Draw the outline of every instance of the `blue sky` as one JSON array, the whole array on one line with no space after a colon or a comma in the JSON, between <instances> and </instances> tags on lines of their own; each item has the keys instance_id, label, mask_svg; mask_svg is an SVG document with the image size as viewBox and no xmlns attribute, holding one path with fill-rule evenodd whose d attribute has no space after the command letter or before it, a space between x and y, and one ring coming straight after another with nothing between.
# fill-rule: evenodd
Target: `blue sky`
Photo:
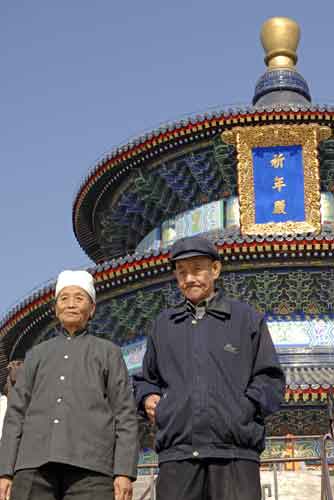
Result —
<instances>
[{"instance_id":1,"label":"blue sky","mask_svg":"<svg viewBox=\"0 0 334 500\"><path fill-rule=\"evenodd\" d=\"M6 312L13 303L27 295L31 289L57 275L62 269L92 265L75 240L71 219L72 201L82 179L100 155L133 136L167 121L190 113L228 104L251 102L256 81L264 71L263 51L259 41L260 28L266 18L276 15L290 16L299 22L302 32L298 69L307 80L315 102L333 102L333 36L334 2L279 1L172 0L168 2L145 0L140 2L127 0L2 0L0 7L1 90L0 95L0 314Z\"/></svg>"}]
</instances>

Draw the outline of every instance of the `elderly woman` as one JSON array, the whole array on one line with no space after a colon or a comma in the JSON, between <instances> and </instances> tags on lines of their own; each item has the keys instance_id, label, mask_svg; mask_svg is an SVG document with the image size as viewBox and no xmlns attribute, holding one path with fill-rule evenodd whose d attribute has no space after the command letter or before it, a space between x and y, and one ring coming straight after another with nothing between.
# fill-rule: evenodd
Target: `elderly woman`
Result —
<instances>
[{"instance_id":1,"label":"elderly woman","mask_svg":"<svg viewBox=\"0 0 334 500\"><path fill-rule=\"evenodd\" d=\"M32 348L25 358L23 369L19 372L16 385L12 388L0 448L0 500L91 500L130 500L132 496L132 481L136 478L137 452L137 419L126 367L119 348L109 341L89 334L88 324L95 311L95 290L92 276L87 271L63 271L58 277L55 294L55 310L60 326L57 336Z\"/></svg>"}]
</instances>

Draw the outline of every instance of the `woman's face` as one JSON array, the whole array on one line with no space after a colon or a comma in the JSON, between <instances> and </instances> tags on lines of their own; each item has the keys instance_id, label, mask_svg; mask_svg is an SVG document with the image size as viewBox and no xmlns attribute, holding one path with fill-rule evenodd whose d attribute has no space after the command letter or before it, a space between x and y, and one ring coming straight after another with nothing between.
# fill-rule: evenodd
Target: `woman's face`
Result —
<instances>
[{"instance_id":1,"label":"woman's face","mask_svg":"<svg viewBox=\"0 0 334 500\"><path fill-rule=\"evenodd\" d=\"M64 328L70 333L74 333L74 332L85 328L89 320L93 317L95 310L95 306L87 292L80 287L76 286L67 286L61 290L56 300L55 310L56 312L56 316Z\"/></svg>"}]
</instances>

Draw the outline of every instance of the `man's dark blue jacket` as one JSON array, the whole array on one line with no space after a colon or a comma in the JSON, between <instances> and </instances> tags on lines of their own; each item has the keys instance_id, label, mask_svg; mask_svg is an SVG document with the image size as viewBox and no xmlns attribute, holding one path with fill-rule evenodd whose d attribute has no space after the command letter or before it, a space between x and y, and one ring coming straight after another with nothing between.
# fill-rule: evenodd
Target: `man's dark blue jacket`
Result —
<instances>
[{"instance_id":1,"label":"man's dark blue jacket","mask_svg":"<svg viewBox=\"0 0 334 500\"><path fill-rule=\"evenodd\" d=\"M200 320L195 320L185 303L161 313L155 321L152 333L148 338L147 349L144 359L142 376L135 376L135 394L139 410L143 412L143 404L146 397L153 393L161 395L156 411L157 436L156 445L160 463L173 460L213 458L233 458L259 460L259 453L264 449L264 418L279 409L284 390L284 377L263 315L256 312L249 306L241 302L229 300L219 292L210 304L204 317Z\"/></svg>"}]
</instances>

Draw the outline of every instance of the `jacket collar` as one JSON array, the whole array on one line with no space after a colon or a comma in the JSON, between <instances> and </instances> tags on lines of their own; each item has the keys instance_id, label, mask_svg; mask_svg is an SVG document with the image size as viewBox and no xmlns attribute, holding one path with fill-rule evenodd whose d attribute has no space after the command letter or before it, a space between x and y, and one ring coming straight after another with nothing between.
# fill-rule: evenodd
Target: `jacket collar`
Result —
<instances>
[{"instance_id":1,"label":"jacket collar","mask_svg":"<svg viewBox=\"0 0 334 500\"><path fill-rule=\"evenodd\" d=\"M224 320L231 317L231 305L224 297L222 291L218 291L211 301L207 305L206 310L206 314L208 314L218 318L219 319ZM176 305L172 310L170 315L170 319L177 321L181 321L190 315L191 315L191 311L188 305L188 300L184 300Z\"/></svg>"},{"instance_id":2,"label":"jacket collar","mask_svg":"<svg viewBox=\"0 0 334 500\"><path fill-rule=\"evenodd\" d=\"M70 338L68 337L74 338L81 337L87 334L88 334L88 329L86 328L79 330L73 335L70 335L62 325L61 327L61 325L56 328L58 337L59 336L62 337Z\"/></svg>"}]
</instances>

